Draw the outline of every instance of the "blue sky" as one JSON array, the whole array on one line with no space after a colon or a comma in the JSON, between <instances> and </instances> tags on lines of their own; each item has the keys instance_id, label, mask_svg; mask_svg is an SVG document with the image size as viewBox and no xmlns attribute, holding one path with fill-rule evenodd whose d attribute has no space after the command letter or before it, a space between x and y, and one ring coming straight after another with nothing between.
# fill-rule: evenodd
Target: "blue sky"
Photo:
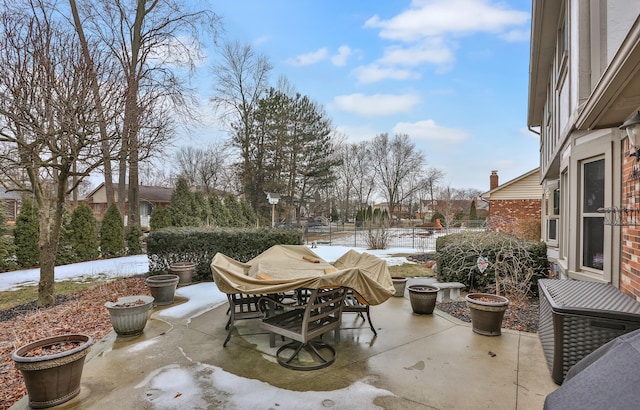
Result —
<instances>
[{"instance_id":1,"label":"blue sky","mask_svg":"<svg viewBox=\"0 0 640 410\"><path fill-rule=\"evenodd\" d=\"M539 152L538 136L527 131L526 123L531 1L520 0L369 0L348 1L340 0L219 0L211 3L213 10L221 16L224 26L223 38L250 44L269 59L273 66L271 82L274 86L283 74L298 91L323 105L335 128L351 142L370 140L378 133L407 133L424 154L428 165L445 172L444 183L456 188L475 188L486 192L491 171L498 170L501 184L517 177L538 166ZM200 75L203 100L211 95L213 86L206 83L216 56L211 49L208 58L209 72Z\"/></svg>"}]
</instances>

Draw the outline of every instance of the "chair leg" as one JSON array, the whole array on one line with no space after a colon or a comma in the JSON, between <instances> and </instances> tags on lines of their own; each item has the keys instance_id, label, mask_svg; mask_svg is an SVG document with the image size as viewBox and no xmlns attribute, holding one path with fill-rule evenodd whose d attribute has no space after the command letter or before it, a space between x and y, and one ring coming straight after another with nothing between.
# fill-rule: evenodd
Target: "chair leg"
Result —
<instances>
[{"instance_id":1,"label":"chair leg","mask_svg":"<svg viewBox=\"0 0 640 410\"><path fill-rule=\"evenodd\" d=\"M284 367L294 370L315 370L327 367L333 363L336 358L336 354L335 350L332 346L322 342L316 341L306 343L292 342L282 346L278 350L276 356L278 363ZM308 352L314 360L310 365L297 364L293 361L299 354L303 348ZM288 349L293 349L294 353L286 358L281 355L282 352ZM326 354L321 353L321 350L326 351Z\"/></svg>"},{"instance_id":2,"label":"chair leg","mask_svg":"<svg viewBox=\"0 0 640 410\"><path fill-rule=\"evenodd\" d=\"M377 336L377 333L372 323L370 313L368 308L366 312L370 328L371 329L375 336Z\"/></svg>"}]
</instances>

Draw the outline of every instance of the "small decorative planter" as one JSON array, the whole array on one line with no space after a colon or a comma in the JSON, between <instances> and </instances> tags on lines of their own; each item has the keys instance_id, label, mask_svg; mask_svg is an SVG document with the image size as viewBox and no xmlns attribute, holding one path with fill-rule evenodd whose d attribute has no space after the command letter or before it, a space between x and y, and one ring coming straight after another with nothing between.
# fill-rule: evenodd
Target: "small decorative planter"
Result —
<instances>
[{"instance_id":1,"label":"small decorative planter","mask_svg":"<svg viewBox=\"0 0 640 410\"><path fill-rule=\"evenodd\" d=\"M112 325L114 330L118 336L125 337L129 337L136 336L142 333L148 319L150 310L153 306L154 297L143 295L120 297L116 302L106 302L105 307L109 310Z\"/></svg>"},{"instance_id":2,"label":"small decorative planter","mask_svg":"<svg viewBox=\"0 0 640 410\"><path fill-rule=\"evenodd\" d=\"M191 284L192 280L193 273L195 272L195 263L191 262L180 262L171 264L169 270L171 274L179 275L179 280L178 285L182 286Z\"/></svg>"},{"instance_id":3,"label":"small decorative planter","mask_svg":"<svg viewBox=\"0 0 640 410\"><path fill-rule=\"evenodd\" d=\"M438 286L426 285L408 285L409 296L413 312L417 314L432 314L436 304L437 294L439 290Z\"/></svg>"},{"instance_id":4,"label":"small decorative planter","mask_svg":"<svg viewBox=\"0 0 640 410\"><path fill-rule=\"evenodd\" d=\"M80 390L80 381L86 356L93 342L90 336L82 334L66 334L38 340L21 347L11 354L16 367L22 372L29 398L29 408L49 408L67 402L79 394Z\"/></svg>"},{"instance_id":5,"label":"small decorative planter","mask_svg":"<svg viewBox=\"0 0 640 410\"><path fill-rule=\"evenodd\" d=\"M394 285L395 291L394 296L397 297L403 297L404 295L406 285L407 281L407 278L401 277L392 277L393 287Z\"/></svg>"},{"instance_id":6,"label":"small decorative planter","mask_svg":"<svg viewBox=\"0 0 640 410\"><path fill-rule=\"evenodd\" d=\"M509 299L503 296L487 293L471 293L465 297L467 305L470 309L472 324L472 330L476 333L487 336L497 336L501 335L501 327L505 311L508 307L509 303Z\"/></svg>"},{"instance_id":7,"label":"small decorative planter","mask_svg":"<svg viewBox=\"0 0 640 410\"><path fill-rule=\"evenodd\" d=\"M154 304L158 306L167 305L173 303L176 288L179 280L179 276L170 274L168 275L157 275L146 278L146 282L154 299Z\"/></svg>"}]
</instances>

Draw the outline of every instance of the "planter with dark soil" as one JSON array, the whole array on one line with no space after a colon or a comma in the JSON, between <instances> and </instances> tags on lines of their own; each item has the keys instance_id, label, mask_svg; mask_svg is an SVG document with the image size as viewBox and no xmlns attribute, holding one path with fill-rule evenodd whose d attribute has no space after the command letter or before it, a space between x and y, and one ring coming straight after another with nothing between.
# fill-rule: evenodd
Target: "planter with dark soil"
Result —
<instances>
[{"instance_id":1,"label":"planter with dark soil","mask_svg":"<svg viewBox=\"0 0 640 410\"><path fill-rule=\"evenodd\" d=\"M34 408L49 408L67 402L79 394L80 390L80 381L83 369L85 358L88 353L93 342L92 337L82 334L65 334L38 340L21 347L12 353L12 359L23 376L29 398L29 407Z\"/></svg>"},{"instance_id":2,"label":"planter with dark soil","mask_svg":"<svg viewBox=\"0 0 640 410\"><path fill-rule=\"evenodd\" d=\"M471 315L472 329L475 333L487 336L497 336L501 335L501 327L505 312L509 305L509 299L503 296L486 293L470 293L465 298L468 307Z\"/></svg>"},{"instance_id":3,"label":"planter with dark soil","mask_svg":"<svg viewBox=\"0 0 640 410\"><path fill-rule=\"evenodd\" d=\"M117 335L123 337L130 337L140 335L143 331L148 319L151 308L152 310L154 298L152 296L140 295L120 297L116 302L106 302L104 306L108 309L113 328Z\"/></svg>"}]
</instances>

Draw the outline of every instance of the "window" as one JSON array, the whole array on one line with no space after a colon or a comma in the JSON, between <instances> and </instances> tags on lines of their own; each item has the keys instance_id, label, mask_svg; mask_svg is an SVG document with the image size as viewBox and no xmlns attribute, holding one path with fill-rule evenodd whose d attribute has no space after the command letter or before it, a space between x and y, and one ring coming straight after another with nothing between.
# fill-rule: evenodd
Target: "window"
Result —
<instances>
[{"instance_id":1,"label":"window","mask_svg":"<svg viewBox=\"0 0 640 410\"><path fill-rule=\"evenodd\" d=\"M582 263L583 267L590 268L602 271L604 266L604 215L597 212L598 208L604 207L605 203L605 159L600 159L582 163L582 196L581 200L582 228Z\"/></svg>"},{"instance_id":2,"label":"window","mask_svg":"<svg viewBox=\"0 0 640 410\"><path fill-rule=\"evenodd\" d=\"M552 245L557 243L558 239L558 231L560 212L560 189L558 188L556 183L554 189L552 185L552 191L548 194L547 203L547 207L546 211L547 215L547 241L552 243Z\"/></svg>"}]
</instances>

